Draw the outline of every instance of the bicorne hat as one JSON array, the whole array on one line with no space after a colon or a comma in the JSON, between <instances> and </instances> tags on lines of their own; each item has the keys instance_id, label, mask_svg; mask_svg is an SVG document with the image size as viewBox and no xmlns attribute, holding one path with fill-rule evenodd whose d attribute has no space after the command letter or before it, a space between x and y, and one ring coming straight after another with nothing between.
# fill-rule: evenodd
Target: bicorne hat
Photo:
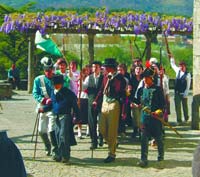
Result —
<instances>
[{"instance_id":1,"label":"bicorne hat","mask_svg":"<svg viewBox=\"0 0 200 177\"><path fill-rule=\"evenodd\" d=\"M145 69L141 75L143 77L153 77L155 74L155 72L153 68L151 67L147 68L145 68Z\"/></svg>"}]
</instances>

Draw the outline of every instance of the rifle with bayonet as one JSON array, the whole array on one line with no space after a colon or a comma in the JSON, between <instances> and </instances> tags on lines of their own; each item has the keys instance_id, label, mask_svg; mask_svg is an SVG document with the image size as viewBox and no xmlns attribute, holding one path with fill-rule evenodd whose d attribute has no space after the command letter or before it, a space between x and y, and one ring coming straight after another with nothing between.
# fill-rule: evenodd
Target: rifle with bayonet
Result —
<instances>
[{"instance_id":1,"label":"rifle with bayonet","mask_svg":"<svg viewBox=\"0 0 200 177\"><path fill-rule=\"evenodd\" d=\"M146 106L142 109L145 113L146 113L150 115L154 118L160 121L162 124L167 126L172 130L180 137L182 138L182 135L176 130L177 129L173 127L167 122L165 122L163 118L161 117L163 116L159 116L159 114L154 113L156 112L151 112L150 108Z\"/></svg>"}]
</instances>

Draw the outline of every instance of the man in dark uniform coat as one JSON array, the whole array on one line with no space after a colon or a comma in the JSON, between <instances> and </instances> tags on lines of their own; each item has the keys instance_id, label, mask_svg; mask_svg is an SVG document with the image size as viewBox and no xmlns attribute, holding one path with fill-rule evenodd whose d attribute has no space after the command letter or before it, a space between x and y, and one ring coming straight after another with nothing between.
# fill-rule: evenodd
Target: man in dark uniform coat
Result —
<instances>
[{"instance_id":1,"label":"man in dark uniform coat","mask_svg":"<svg viewBox=\"0 0 200 177\"><path fill-rule=\"evenodd\" d=\"M153 79L155 73L153 68L146 68L143 73L144 81L144 86L140 88L139 89L136 93L136 98L135 103L142 106L143 110L142 108L141 125L141 159L138 163L138 165L142 167L146 167L148 164L148 144L149 138L153 137L157 143L158 149L158 156L157 160L160 161L164 160L164 148L162 132L162 123L157 119L154 117L160 117L162 116L165 103L162 89L160 86L156 86ZM144 111L148 109L149 110L148 112Z\"/></svg>"}]
</instances>

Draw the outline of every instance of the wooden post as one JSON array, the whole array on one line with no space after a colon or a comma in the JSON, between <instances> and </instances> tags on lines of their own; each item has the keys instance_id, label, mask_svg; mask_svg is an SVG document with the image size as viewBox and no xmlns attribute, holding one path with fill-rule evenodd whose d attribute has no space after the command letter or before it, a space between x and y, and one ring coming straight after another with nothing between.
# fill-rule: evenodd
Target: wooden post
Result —
<instances>
[{"instance_id":1,"label":"wooden post","mask_svg":"<svg viewBox=\"0 0 200 177\"><path fill-rule=\"evenodd\" d=\"M200 67L200 52L199 48L200 44L200 17L199 19L200 13L200 0L194 0L193 17L193 92L192 111L192 121L191 128L194 130L199 130L199 122L200 124L199 115L200 97L200 81L199 83L200 77L200 71L199 73Z\"/></svg>"},{"instance_id":2,"label":"wooden post","mask_svg":"<svg viewBox=\"0 0 200 177\"><path fill-rule=\"evenodd\" d=\"M144 60L147 60L151 58L151 41L152 43L151 34L150 33L146 33L145 35L146 39L146 59Z\"/></svg>"},{"instance_id":3,"label":"wooden post","mask_svg":"<svg viewBox=\"0 0 200 177\"><path fill-rule=\"evenodd\" d=\"M31 93L32 91L33 86L34 74L34 57L33 59L34 54L33 56L34 50L34 35L30 34L30 36L28 38L28 93Z\"/></svg>"},{"instance_id":4,"label":"wooden post","mask_svg":"<svg viewBox=\"0 0 200 177\"><path fill-rule=\"evenodd\" d=\"M89 59L89 63L91 64L94 60L94 38L95 34L88 34L88 45Z\"/></svg>"}]
</instances>

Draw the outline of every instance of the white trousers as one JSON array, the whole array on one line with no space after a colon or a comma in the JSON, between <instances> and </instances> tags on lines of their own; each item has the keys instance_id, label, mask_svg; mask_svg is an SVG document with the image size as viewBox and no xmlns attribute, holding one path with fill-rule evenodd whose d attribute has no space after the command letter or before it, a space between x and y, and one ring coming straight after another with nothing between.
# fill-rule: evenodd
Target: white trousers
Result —
<instances>
[{"instance_id":1,"label":"white trousers","mask_svg":"<svg viewBox=\"0 0 200 177\"><path fill-rule=\"evenodd\" d=\"M43 113L40 113L39 117L39 121L38 130L40 133L46 133L51 132L55 130L55 117L51 111Z\"/></svg>"}]
</instances>

